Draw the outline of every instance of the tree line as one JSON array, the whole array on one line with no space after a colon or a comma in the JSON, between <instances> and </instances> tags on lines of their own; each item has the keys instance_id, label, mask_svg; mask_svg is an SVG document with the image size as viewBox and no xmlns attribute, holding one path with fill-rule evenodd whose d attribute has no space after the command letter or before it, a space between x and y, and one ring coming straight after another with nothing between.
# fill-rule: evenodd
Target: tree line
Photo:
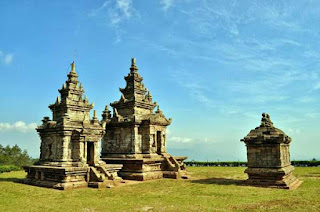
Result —
<instances>
[{"instance_id":1,"label":"tree line","mask_svg":"<svg viewBox=\"0 0 320 212\"><path fill-rule=\"evenodd\" d=\"M188 166L213 166L232 167L245 167L247 166L247 162L232 161L230 162L212 162L206 161L208 162L200 161L185 161L187 162L183 162ZM293 166L302 167L315 167L320 166L320 161L315 159L313 159L309 161L291 161L291 163Z\"/></svg>"},{"instance_id":2,"label":"tree line","mask_svg":"<svg viewBox=\"0 0 320 212\"><path fill-rule=\"evenodd\" d=\"M18 145L15 145L11 147L9 145L5 146L5 147L0 144L0 173L4 172L20 170L22 169L22 166L32 165L35 161L35 159L31 158L28 154L26 150L22 150Z\"/></svg>"}]
</instances>

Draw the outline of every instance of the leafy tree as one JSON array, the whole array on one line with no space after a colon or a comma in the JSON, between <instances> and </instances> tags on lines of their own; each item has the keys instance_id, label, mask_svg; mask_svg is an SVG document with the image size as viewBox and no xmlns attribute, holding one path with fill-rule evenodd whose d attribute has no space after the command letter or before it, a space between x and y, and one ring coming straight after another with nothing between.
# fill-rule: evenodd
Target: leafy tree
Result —
<instances>
[{"instance_id":1,"label":"leafy tree","mask_svg":"<svg viewBox=\"0 0 320 212\"><path fill-rule=\"evenodd\" d=\"M16 166L21 167L25 165L31 165L33 161L33 160L28 154L26 150L21 150L21 148L17 145L15 145L11 147L8 145L5 147L4 148L1 144L0 146L0 165L12 165Z\"/></svg>"}]
</instances>

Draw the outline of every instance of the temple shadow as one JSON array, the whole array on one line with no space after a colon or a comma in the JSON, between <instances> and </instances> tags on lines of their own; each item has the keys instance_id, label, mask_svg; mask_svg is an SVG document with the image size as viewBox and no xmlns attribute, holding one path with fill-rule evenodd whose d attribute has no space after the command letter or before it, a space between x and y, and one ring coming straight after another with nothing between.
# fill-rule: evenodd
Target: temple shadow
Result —
<instances>
[{"instance_id":1,"label":"temple shadow","mask_svg":"<svg viewBox=\"0 0 320 212\"><path fill-rule=\"evenodd\" d=\"M245 180L230 179L226 178L205 178L207 179L202 179L192 180L191 183L208 184L227 185L244 185L245 181Z\"/></svg>"},{"instance_id":2,"label":"temple shadow","mask_svg":"<svg viewBox=\"0 0 320 212\"><path fill-rule=\"evenodd\" d=\"M21 183L22 179L20 178L0 178L0 182L8 182Z\"/></svg>"}]
</instances>

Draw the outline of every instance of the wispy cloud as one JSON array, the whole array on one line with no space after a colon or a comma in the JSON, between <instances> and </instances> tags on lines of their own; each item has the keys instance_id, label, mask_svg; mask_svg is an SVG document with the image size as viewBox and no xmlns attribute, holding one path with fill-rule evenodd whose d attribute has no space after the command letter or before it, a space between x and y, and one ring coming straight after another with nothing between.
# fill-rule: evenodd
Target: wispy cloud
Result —
<instances>
[{"instance_id":1,"label":"wispy cloud","mask_svg":"<svg viewBox=\"0 0 320 212\"><path fill-rule=\"evenodd\" d=\"M1 62L2 62L7 65L11 64L13 60L13 54L9 53L6 53L2 51L0 51L0 58Z\"/></svg>"},{"instance_id":2,"label":"wispy cloud","mask_svg":"<svg viewBox=\"0 0 320 212\"><path fill-rule=\"evenodd\" d=\"M208 92L210 92L210 90L206 84L204 83L202 78L186 71L176 71L171 74L172 79L180 86L186 89L191 97L204 104L208 107L215 107L213 100L209 97Z\"/></svg>"},{"instance_id":3,"label":"wispy cloud","mask_svg":"<svg viewBox=\"0 0 320 212\"><path fill-rule=\"evenodd\" d=\"M166 11L173 6L173 4L174 0L160 0L160 4L161 4L163 10Z\"/></svg>"},{"instance_id":4,"label":"wispy cloud","mask_svg":"<svg viewBox=\"0 0 320 212\"><path fill-rule=\"evenodd\" d=\"M115 43L119 43L121 40L122 36L125 32L125 29L122 28L121 25L126 22L130 21L131 19L140 17L138 11L134 8L132 0L106 0L102 5L97 8L92 10L88 15L90 16L88 17L102 17L104 21L112 27L114 28L116 37L115 42Z\"/></svg>"},{"instance_id":5,"label":"wispy cloud","mask_svg":"<svg viewBox=\"0 0 320 212\"><path fill-rule=\"evenodd\" d=\"M36 123L32 123L26 124L26 123L22 121L18 121L12 124L8 123L0 123L0 132L11 131L15 131L24 133L29 132L33 132L37 126L37 124Z\"/></svg>"},{"instance_id":6,"label":"wispy cloud","mask_svg":"<svg viewBox=\"0 0 320 212\"><path fill-rule=\"evenodd\" d=\"M301 129L293 129L289 128L287 132L288 132L289 135L300 135L301 133Z\"/></svg>"}]
</instances>

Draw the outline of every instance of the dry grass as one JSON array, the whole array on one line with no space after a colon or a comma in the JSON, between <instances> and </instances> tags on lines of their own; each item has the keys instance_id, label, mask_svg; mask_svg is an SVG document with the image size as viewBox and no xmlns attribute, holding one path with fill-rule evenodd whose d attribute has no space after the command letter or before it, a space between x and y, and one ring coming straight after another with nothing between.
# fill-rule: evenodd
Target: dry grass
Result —
<instances>
[{"instance_id":1,"label":"dry grass","mask_svg":"<svg viewBox=\"0 0 320 212\"><path fill-rule=\"evenodd\" d=\"M99 211L320 211L320 168L296 168L294 175L305 182L296 190L288 190L260 188L239 185L247 177L243 172L245 168L231 167L189 167L189 170L193 177L187 180L177 180L165 179L108 189L103 189L99 190L87 188L68 191L60 191L52 189L41 188L17 183L17 180L24 177L25 173L20 171L0 174L0 211L82 211L86 212Z\"/></svg>"}]
</instances>

